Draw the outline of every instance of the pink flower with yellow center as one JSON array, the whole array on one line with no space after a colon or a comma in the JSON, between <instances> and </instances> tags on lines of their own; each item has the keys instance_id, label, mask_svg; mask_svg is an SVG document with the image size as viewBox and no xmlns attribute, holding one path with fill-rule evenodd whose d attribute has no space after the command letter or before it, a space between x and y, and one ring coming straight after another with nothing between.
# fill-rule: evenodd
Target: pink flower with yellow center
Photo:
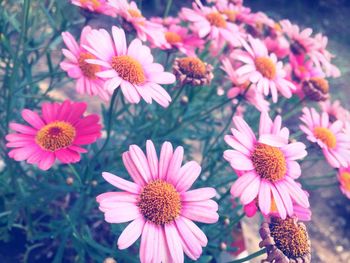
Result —
<instances>
[{"instance_id":1,"label":"pink flower with yellow center","mask_svg":"<svg viewBox=\"0 0 350 263\"><path fill-rule=\"evenodd\" d=\"M312 142L316 143L320 146L325 157L328 162L332 167L336 168L343 167L347 167L350 163L350 137L343 131L344 125L343 121L338 120L330 122L328 113L324 112L320 114L313 108L310 109L306 107L303 110L303 115L299 118L305 125L300 125L300 129L307 135L307 139Z\"/></svg>"},{"instance_id":2,"label":"pink flower with yellow center","mask_svg":"<svg viewBox=\"0 0 350 263\"><path fill-rule=\"evenodd\" d=\"M249 87L249 82L245 81L240 81L237 76L236 72L229 58L223 58L222 61L222 68L227 74L228 79L231 81L233 86L228 90L227 95L228 97L233 99L240 95L244 95L245 99L253 106L257 108L260 111L269 111L269 103L264 97L262 93L257 90L255 85Z\"/></svg>"},{"instance_id":3,"label":"pink flower with yellow center","mask_svg":"<svg viewBox=\"0 0 350 263\"><path fill-rule=\"evenodd\" d=\"M199 1L197 3L193 3L193 9L187 8L182 8L181 11L180 16L183 20L188 21L192 23L190 27L193 32L197 33L199 37L203 38L208 37L212 40L217 41L220 43L226 41L234 46L240 46L242 39L242 34L239 29L236 25L228 21L228 17L224 14L220 13L215 7L209 7L201 5Z\"/></svg>"},{"instance_id":4,"label":"pink flower with yellow center","mask_svg":"<svg viewBox=\"0 0 350 263\"><path fill-rule=\"evenodd\" d=\"M142 44L139 39L134 39L127 48L127 45L124 30L114 26L112 28L112 37L105 29L93 30L87 37L87 41L89 45L82 46L97 58L85 60L93 65L98 65L107 69L99 72L94 75L106 80L104 86L105 90L112 94L116 88L120 88L126 99L131 103L139 103L142 97L148 104L154 100L162 106L167 107L172 99L164 88L158 84L170 84L175 82L175 77L172 73L164 72L163 66L157 63L154 63L150 48Z\"/></svg>"},{"instance_id":5,"label":"pink flower with yellow center","mask_svg":"<svg viewBox=\"0 0 350 263\"><path fill-rule=\"evenodd\" d=\"M69 77L76 79L76 88L77 92L81 94L96 95L100 96L102 99L107 100L109 99L109 94L103 89L104 81L100 78L94 74L101 71L101 66L87 63L85 59L93 59L97 58L81 46L87 44L86 39L87 34L91 33L91 27L87 26L82 29L80 40L80 44L78 44L72 35L68 32L63 32L62 37L65 44L68 49L61 49L66 59L60 63L60 67L65 71L66 71Z\"/></svg>"},{"instance_id":6,"label":"pink flower with yellow center","mask_svg":"<svg viewBox=\"0 0 350 263\"><path fill-rule=\"evenodd\" d=\"M236 74L240 79L254 83L259 91L266 96L271 92L273 102L277 102L279 91L284 97L289 98L292 96L292 91L296 89L294 84L286 79L286 74L281 61L277 61L277 57L274 53L269 54L267 48L261 40L249 37L248 42L243 42L243 46L246 51L237 50L233 52L233 59L243 62L243 65L236 70Z\"/></svg>"},{"instance_id":7,"label":"pink flower with yellow center","mask_svg":"<svg viewBox=\"0 0 350 263\"><path fill-rule=\"evenodd\" d=\"M104 14L110 16L115 16L115 10L109 5L108 1L104 0L71 0L71 3L84 9L86 9L90 11L90 12L94 12Z\"/></svg>"},{"instance_id":8,"label":"pink flower with yellow center","mask_svg":"<svg viewBox=\"0 0 350 263\"><path fill-rule=\"evenodd\" d=\"M184 253L194 260L198 259L202 252L202 247L206 246L208 241L202 230L195 225L193 221L204 223L216 223L219 217L217 213L218 207L217 203L210 199L216 195L215 189L206 187L193 190L189 190L200 174L201 168L196 162L190 161L182 166L183 156L183 147L177 147L174 152L170 142L165 142L162 146L159 159L154 145L150 140L146 142L146 155L137 145L131 145L128 151L123 153L123 162L134 183L105 171L102 175L105 180L123 192L109 192L99 195L96 199L99 204L99 208L104 214L106 221L110 223L122 223L132 221L124 230L118 240L118 249L125 249L131 246L141 235L140 256L141 262L169 262L180 263L184 262Z\"/></svg>"},{"instance_id":9,"label":"pink flower with yellow center","mask_svg":"<svg viewBox=\"0 0 350 263\"><path fill-rule=\"evenodd\" d=\"M340 168L337 177L340 184L340 188L342 192L346 197L350 199L350 167L346 167L348 168Z\"/></svg>"},{"instance_id":10,"label":"pink flower with yellow center","mask_svg":"<svg viewBox=\"0 0 350 263\"><path fill-rule=\"evenodd\" d=\"M327 112L329 116L331 121L340 120L344 122L345 124L350 118L350 112L342 106L340 101L338 100L331 102L331 100L327 100L323 102L319 102L320 107L322 111Z\"/></svg>"},{"instance_id":11,"label":"pink flower with yellow center","mask_svg":"<svg viewBox=\"0 0 350 263\"><path fill-rule=\"evenodd\" d=\"M189 33L187 28L176 25L170 25L169 27L165 29L164 35L165 39L165 43L160 46L161 49L166 50L176 49L185 54L188 56L196 56L196 52L194 51L198 48L199 49L203 49L204 45L204 40L203 40L196 35L192 34Z\"/></svg>"},{"instance_id":12,"label":"pink flower with yellow center","mask_svg":"<svg viewBox=\"0 0 350 263\"><path fill-rule=\"evenodd\" d=\"M37 164L40 169L45 170L49 169L54 163L56 159L63 163L74 163L80 161L80 153L85 153L88 151L80 146L94 143L101 135L101 127L98 115L94 114L83 117L87 104L82 102L72 102L67 100L61 104L57 103L43 103L41 116L37 113L28 109L22 110L22 117L30 126L17 123L11 123L10 128L18 133L7 134L6 138L7 142L6 147L14 148L9 152L9 156L17 161L21 161L25 160L31 164Z\"/></svg>"},{"instance_id":13,"label":"pink flower with yellow center","mask_svg":"<svg viewBox=\"0 0 350 263\"><path fill-rule=\"evenodd\" d=\"M142 14L140 9L138 8L136 3L132 0L129 4L127 0L109 0L109 5L116 10L117 15L123 19L123 28L127 31L131 30L135 30L137 34L138 38L144 41L148 40L152 44L158 46L162 45L165 41L163 34L163 26L159 24L146 19Z\"/></svg>"},{"instance_id":14,"label":"pink flower with yellow center","mask_svg":"<svg viewBox=\"0 0 350 263\"><path fill-rule=\"evenodd\" d=\"M225 135L225 142L235 150L225 150L224 157L234 170L238 171L239 177L234 183L231 188L231 194L235 197L239 197L242 204L246 205L252 202L253 200L258 199L258 207L263 214L268 215L274 211L272 208L274 203L281 218L286 218L287 215L292 216L294 213L293 202L305 208L309 207L309 203L307 195L295 181L301 174L301 170L300 165L295 161L306 156L305 145L300 142L288 143L289 133L289 129L281 127L281 117L277 116L273 122L265 111L260 116L259 138L257 138L252 130L244 120L240 117L234 117L233 122L236 128L232 128L232 135Z\"/></svg>"}]
</instances>

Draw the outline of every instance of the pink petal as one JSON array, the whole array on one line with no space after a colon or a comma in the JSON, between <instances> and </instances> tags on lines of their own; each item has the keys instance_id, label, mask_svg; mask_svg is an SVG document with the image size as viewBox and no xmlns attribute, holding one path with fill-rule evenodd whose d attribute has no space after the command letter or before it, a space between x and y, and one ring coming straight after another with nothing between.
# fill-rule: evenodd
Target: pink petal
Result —
<instances>
[{"instance_id":1,"label":"pink petal","mask_svg":"<svg viewBox=\"0 0 350 263\"><path fill-rule=\"evenodd\" d=\"M105 221L109 223L122 223L131 221L136 219L137 218L142 217L141 213L140 213L139 209L136 205L132 204L129 205L131 206L125 207L122 209L118 209L110 210L105 213Z\"/></svg>"},{"instance_id":2,"label":"pink petal","mask_svg":"<svg viewBox=\"0 0 350 263\"><path fill-rule=\"evenodd\" d=\"M158 177L158 159L155 147L152 141L151 140L147 140L146 145L146 149L148 162L150 170L151 176L155 181Z\"/></svg>"},{"instance_id":3,"label":"pink petal","mask_svg":"<svg viewBox=\"0 0 350 263\"><path fill-rule=\"evenodd\" d=\"M196 260L199 258L202 252L202 248L200 244L195 236L192 232L187 226L185 222L183 221L182 216L175 221L175 222L178 233L180 234L180 238L184 251L191 259Z\"/></svg>"},{"instance_id":4,"label":"pink petal","mask_svg":"<svg viewBox=\"0 0 350 263\"><path fill-rule=\"evenodd\" d=\"M159 161L159 179L162 179L166 177L168 169L168 167L173 155L173 148L170 142L164 142L161 149Z\"/></svg>"},{"instance_id":5,"label":"pink petal","mask_svg":"<svg viewBox=\"0 0 350 263\"><path fill-rule=\"evenodd\" d=\"M129 174L132 178L135 183L141 186L144 186L146 182L139 172L135 165L130 156L130 153L127 151L122 154L122 158L124 165L126 168Z\"/></svg>"},{"instance_id":6,"label":"pink petal","mask_svg":"<svg viewBox=\"0 0 350 263\"><path fill-rule=\"evenodd\" d=\"M122 178L107 172L103 172L102 175L105 180L114 186L120 189L131 193L138 194L140 193L141 189L142 188L138 185L134 183L128 181Z\"/></svg>"},{"instance_id":7,"label":"pink petal","mask_svg":"<svg viewBox=\"0 0 350 263\"><path fill-rule=\"evenodd\" d=\"M243 170L247 171L255 169L254 168L254 166L250 158L239 152L234 150L226 150L224 153L224 158L228 161L229 161L231 166L235 169L239 170Z\"/></svg>"},{"instance_id":8,"label":"pink petal","mask_svg":"<svg viewBox=\"0 0 350 263\"><path fill-rule=\"evenodd\" d=\"M236 180L232 186L230 191L233 196L235 197L239 197L246 188L254 179L258 177L255 172L247 172L242 175Z\"/></svg>"},{"instance_id":9,"label":"pink petal","mask_svg":"<svg viewBox=\"0 0 350 263\"><path fill-rule=\"evenodd\" d=\"M151 174L149 168L147 159L142 150L136 145L131 145L129 148L129 154L135 166L138 170L140 175L143 177L147 184L151 179Z\"/></svg>"},{"instance_id":10,"label":"pink petal","mask_svg":"<svg viewBox=\"0 0 350 263\"><path fill-rule=\"evenodd\" d=\"M196 162L195 161L191 161L182 166L179 172L179 179L176 188L179 192L183 192L188 190L192 185L198 177L200 175L201 169L200 165Z\"/></svg>"},{"instance_id":11,"label":"pink petal","mask_svg":"<svg viewBox=\"0 0 350 263\"><path fill-rule=\"evenodd\" d=\"M242 203L243 204L247 204L253 201L257 196L259 191L261 179L259 177L255 177L254 179L246 188L242 193L240 199Z\"/></svg>"},{"instance_id":12,"label":"pink petal","mask_svg":"<svg viewBox=\"0 0 350 263\"><path fill-rule=\"evenodd\" d=\"M288 140L285 138L277 135L269 134L262 134L264 135L260 135L259 140L260 143L263 143L271 146L278 147L282 147L288 144Z\"/></svg>"},{"instance_id":13,"label":"pink petal","mask_svg":"<svg viewBox=\"0 0 350 263\"><path fill-rule=\"evenodd\" d=\"M259 207L263 214L267 215L270 213L271 207L271 193L270 189L269 184L265 179L262 179L260 186L259 194L258 198L259 202Z\"/></svg>"},{"instance_id":14,"label":"pink petal","mask_svg":"<svg viewBox=\"0 0 350 263\"><path fill-rule=\"evenodd\" d=\"M273 196L273 199L275 203L279 214L282 219L285 219L286 217L287 216L285 207L281 197L278 192L274 185L272 184L270 184L270 188Z\"/></svg>"},{"instance_id":15,"label":"pink petal","mask_svg":"<svg viewBox=\"0 0 350 263\"><path fill-rule=\"evenodd\" d=\"M36 112L27 109L23 109L25 110L22 110L22 115L23 119L29 123L32 126L37 129L41 129L45 124L41 118Z\"/></svg>"},{"instance_id":16,"label":"pink petal","mask_svg":"<svg viewBox=\"0 0 350 263\"><path fill-rule=\"evenodd\" d=\"M184 207L181 212L181 215L191 220L195 221L209 224L217 222L219 218L218 214L214 211L208 210L207 208L196 206L196 209L195 209Z\"/></svg>"},{"instance_id":17,"label":"pink petal","mask_svg":"<svg viewBox=\"0 0 350 263\"><path fill-rule=\"evenodd\" d=\"M24 125L16 123L10 123L9 127L13 130L24 134L32 135L36 135L37 132L38 131L33 128L29 126Z\"/></svg>"},{"instance_id":18,"label":"pink petal","mask_svg":"<svg viewBox=\"0 0 350 263\"><path fill-rule=\"evenodd\" d=\"M176 263L183 263L184 261L184 256L179 234L174 224L165 224L164 227L165 231L165 235L167 243L167 245L169 249L172 260L171 262Z\"/></svg>"},{"instance_id":19,"label":"pink petal","mask_svg":"<svg viewBox=\"0 0 350 263\"><path fill-rule=\"evenodd\" d=\"M195 236L199 242L201 246L205 247L207 245L208 241L207 237L206 236L202 230L192 221L184 217L181 217L182 219Z\"/></svg>"},{"instance_id":20,"label":"pink petal","mask_svg":"<svg viewBox=\"0 0 350 263\"><path fill-rule=\"evenodd\" d=\"M206 188L201 188L193 190L188 191L184 193L182 193L181 198L183 202L190 201L198 201L207 200L216 196L216 191L214 188L204 187Z\"/></svg>"},{"instance_id":21,"label":"pink petal","mask_svg":"<svg viewBox=\"0 0 350 263\"><path fill-rule=\"evenodd\" d=\"M179 179L180 174L180 170L183 158L184 152L184 150L182 146L180 146L175 149L175 150L171 160L169 164L166 179L167 181L172 183L172 184L176 185Z\"/></svg>"},{"instance_id":22,"label":"pink petal","mask_svg":"<svg viewBox=\"0 0 350 263\"><path fill-rule=\"evenodd\" d=\"M142 216L141 216L130 223L124 230L118 239L118 240L117 244L119 249L125 249L131 246L140 236L142 232L145 222L145 221Z\"/></svg>"}]
</instances>

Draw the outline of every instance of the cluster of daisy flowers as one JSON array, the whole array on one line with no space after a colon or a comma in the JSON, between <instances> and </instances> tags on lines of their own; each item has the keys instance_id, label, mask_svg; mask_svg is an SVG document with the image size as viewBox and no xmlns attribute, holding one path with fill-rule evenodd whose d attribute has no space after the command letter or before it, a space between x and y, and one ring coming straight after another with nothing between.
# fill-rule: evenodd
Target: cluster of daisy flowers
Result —
<instances>
[{"instance_id":1,"label":"cluster of daisy flowers","mask_svg":"<svg viewBox=\"0 0 350 263\"><path fill-rule=\"evenodd\" d=\"M91 12L113 17L116 25L109 28L93 28L88 25L82 28L79 40L69 32L62 32L64 60L59 65L75 83L76 91L81 94L96 95L107 102L120 90L126 101L132 104L155 102L166 109L172 101L167 85L180 89L186 85L194 87L209 86L222 76L218 82L224 90L229 101L236 105L229 110L245 107L247 111L257 109L261 116L256 130L249 125L244 110L234 116L232 132L222 138L230 148L223 152L223 159L228 162L237 177L230 189L231 195L242 203L245 215L250 216L260 213L265 219L261 226L261 247L266 247L268 262L311 262L310 241L303 221L311 220L309 194L298 181L302 173L301 163L308 153L307 148L317 146L331 167L337 170L341 191L350 199L350 125L349 112L341 106L339 101L331 102L329 78L339 77L340 71L332 62L333 55L327 50L327 37L320 34L313 35L311 28L301 29L287 20L275 21L261 12L255 13L243 5L243 1L225 0L209 1L205 4L195 0L190 7L183 7L176 17L159 17L145 18L135 2L123 0L71 0L72 4ZM198 260L208 242L206 235L194 222L213 224L219 220L218 203L213 200L218 194L213 187L191 188L201 173L201 166L195 161L184 162L184 148L180 146L174 149L170 142L164 142L158 155L154 142L147 140L145 152L138 145L130 145L128 150L120 155L132 182L106 171L102 173L104 179L119 190L100 194L96 199L107 223L129 223L118 238L118 249L127 249L140 238L140 262L184 262L184 253L192 260ZM80 162L81 154L89 151L81 146L95 143L101 136L102 127L97 114L85 114L87 103L67 100L62 103L42 102L40 113L24 108L22 117L27 124L11 122L10 127L14 132L6 136L9 157L48 170L55 164L56 159L63 164ZM297 109L302 107L299 126L309 142L298 141L283 124L284 114L276 115L275 104L293 97L299 98ZM166 54L166 64L157 63L157 52ZM172 63L172 72L165 71L170 67L167 63Z\"/></svg>"}]
</instances>

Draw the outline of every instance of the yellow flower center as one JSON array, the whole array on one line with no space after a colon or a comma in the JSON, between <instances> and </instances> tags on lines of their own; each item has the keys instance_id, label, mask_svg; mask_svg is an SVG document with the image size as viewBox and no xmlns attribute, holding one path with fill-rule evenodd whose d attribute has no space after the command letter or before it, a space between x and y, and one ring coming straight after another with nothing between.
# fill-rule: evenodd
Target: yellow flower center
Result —
<instances>
[{"instance_id":1,"label":"yellow flower center","mask_svg":"<svg viewBox=\"0 0 350 263\"><path fill-rule=\"evenodd\" d=\"M227 10L222 11L221 13L225 15L226 15L226 16L228 20L228 21L233 22L235 22L237 14L238 13L232 10L227 9Z\"/></svg>"},{"instance_id":2,"label":"yellow flower center","mask_svg":"<svg viewBox=\"0 0 350 263\"><path fill-rule=\"evenodd\" d=\"M227 24L225 19L221 14L217 12L213 12L206 15L206 19L208 20L211 25L221 28L226 28Z\"/></svg>"},{"instance_id":3,"label":"yellow flower center","mask_svg":"<svg viewBox=\"0 0 350 263\"><path fill-rule=\"evenodd\" d=\"M273 238L278 249L279 249L290 259L297 259L298 257L302 257L310 253L310 247L308 235L305 228L301 225L296 222L294 218L288 218L284 220L279 218L274 218L271 220L270 227L271 235Z\"/></svg>"},{"instance_id":4,"label":"yellow flower center","mask_svg":"<svg viewBox=\"0 0 350 263\"><path fill-rule=\"evenodd\" d=\"M55 151L70 146L74 140L76 135L76 130L70 123L63 121L56 121L46 125L40 129L36 135L35 141L39 146L45 150L54 152Z\"/></svg>"},{"instance_id":5,"label":"yellow flower center","mask_svg":"<svg viewBox=\"0 0 350 263\"><path fill-rule=\"evenodd\" d=\"M259 57L255 59L255 65L257 70L266 78L270 79L274 79L276 75L276 67L274 62L268 57Z\"/></svg>"},{"instance_id":6,"label":"yellow flower center","mask_svg":"<svg viewBox=\"0 0 350 263\"><path fill-rule=\"evenodd\" d=\"M260 143L258 143L255 148L252 154L251 159L253 163L255 169L257 173L260 177L273 182L277 181L281 179L285 176L287 169L286 161L283 153L279 148Z\"/></svg>"},{"instance_id":7,"label":"yellow flower center","mask_svg":"<svg viewBox=\"0 0 350 263\"><path fill-rule=\"evenodd\" d=\"M89 59L96 59L94 58L96 57L89 53L81 53L78 59L78 65L82 72L84 76L90 79L96 79L95 73L99 72L100 70L100 66L88 63L84 60Z\"/></svg>"},{"instance_id":8,"label":"yellow flower center","mask_svg":"<svg viewBox=\"0 0 350 263\"><path fill-rule=\"evenodd\" d=\"M332 131L327 128L323 127L316 127L313 132L315 137L323 142L327 147L332 149L336 147L336 138Z\"/></svg>"},{"instance_id":9,"label":"yellow flower center","mask_svg":"<svg viewBox=\"0 0 350 263\"><path fill-rule=\"evenodd\" d=\"M128 13L132 16L130 17L137 18L141 18L143 17L140 11L135 9L128 9Z\"/></svg>"},{"instance_id":10,"label":"yellow flower center","mask_svg":"<svg viewBox=\"0 0 350 263\"><path fill-rule=\"evenodd\" d=\"M348 172L342 172L340 175L340 180L341 184L345 190L350 191L350 173Z\"/></svg>"},{"instance_id":11,"label":"yellow flower center","mask_svg":"<svg viewBox=\"0 0 350 263\"><path fill-rule=\"evenodd\" d=\"M176 32L172 32L168 31L169 32L165 32L165 38L168 43L173 44L177 43L182 42L182 37L178 34Z\"/></svg>"},{"instance_id":12,"label":"yellow flower center","mask_svg":"<svg viewBox=\"0 0 350 263\"><path fill-rule=\"evenodd\" d=\"M111 63L112 67L118 74L121 78L135 85L139 85L144 83L146 79L141 63L135 59L131 57L126 55L121 55L123 56L114 56Z\"/></svg>"},{"instance_id":13,"label":"yellow flower center","mask_svg":"<svg viewBox=\"0 0 350 263\"><path fill-rule=\"evenodd\" d=\"M329 85L327 80L323 78L317 77L313 77L312 79L311 77L309 81L312 83L313 87L325 94L327 94L329 91Z\"/></svg>"},{"instance_id":14,"label":"yellow flower center","mask_svg":"<svg viewBox=\"0 0 350 263\"><path fill-rule=\"evenodd\" d=\"M180 69L185 75L196 78L201 78L205 77L206 73L206 65L199 59L195 57L186 57L178 60L178 64Z\"/></svg>"},{"instance_id":15,"label":"yellow flower center","mask_svg":"<svg viewBox=\"0 0 350 263\"><path fill-rule=\"evenodd\" d=\"M90 5L95 9L101 6L101 3L97 0L80 0L80 3L83 5Z\"/></svg>"},{"instance_id":16,"label":"yellow flower center","mask_svg":"<svg viewBox=\"0 0 350 263\"><path fill-rule=\"evenodd\" d=\"M155 180L144 187L142 191L138 205L144 217L155 224L159 225L163 225L171 222L179 216L181 209L181 203L180 194L176 190L173 185L168 183L161 180Z\"/></svg>"}]
</instances>

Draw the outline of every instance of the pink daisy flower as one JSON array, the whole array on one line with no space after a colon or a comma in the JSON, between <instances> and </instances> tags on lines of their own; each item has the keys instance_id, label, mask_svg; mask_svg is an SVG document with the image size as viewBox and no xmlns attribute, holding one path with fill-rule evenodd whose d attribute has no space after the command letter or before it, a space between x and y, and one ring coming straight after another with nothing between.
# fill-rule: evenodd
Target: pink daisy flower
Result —
<instances>
[{"instance_id":1,"label":"pink daisy flower","mask_svg":"<svg viewBox=\"0 0 350 263\"><path fill-rule=\"evenodd\" d=\"M123 19L123 28L126 30L132 29L136 31L138 38L144 41L148 40L151 43L158 46L164 43L165 41L163 34L163 26L157 23L147 20L142 14L140 9L138 8L136 3L132 0L129 4L127 0L109 0L110 6L114 8L119 16Z\"/></svg>"},{"instance_id":2,"label":"pink daisy flower","mask_svg":"<svg viewBox=\"0 0 350 263\"><path fill-rule=\"evenodd\" d=\"M85 61L87 59L93 59L97 58L81 46L87 44L86 37L92 30L90 26L87 26L82 29L80 40L80 44L78 44L72 35L68 32L63 32L62 37L65 44L68 49L61 49L66 59L60 63L60 67L67 72L68 76L77 80L76 83L76 89L78 93L82 94L95 95L99 95L102 99L107 100L109 99L109 94L103 89L104 81L100 78L95 75L96 72L101 71L101 66L97 65L90 64Z\"/></svg>"},{"instance_id":3,"label":"pink daisy flower","mask_svg":"<svg viewBox=\"0 0 350 263\"><path fill-rule=\"evenodd\" d=\"M348 168L340 168L337 177L338 179L340 184L340 188L342 192L346 197L350 199L350 167L346 167Z\"/></svg>"},{"instance_id":4,"label":"pink daisy flower","mask_svg":"<svg viewBox=\"0 0 350 263\"><path fill-rule=\"evenodd\" d=\"M104 67L107 69L96 73L95 75L106 80L104 86L105 90L112 94L115 89L120 87L126 99L131 103L139 103L142 97L148 104L154 100L162 106L167 107L171 100L171 96L158 84L170 84L175 82L175 76L171 73L165 72L162 65L153 62L153 57L149 48L141 43L140 39L134 39L127 48L127 45L124 30L114 26L112 28L112 37L105 29L93 30L87 37L87 41L89 45L82 46L98 58L96 59L87 59L86 62Z\"/></svg>"},{"instance_id":5,"label":"pink daisy flower","mask_svg":"<svg viewBox=\"0 0 350 263\"><path fill-rule=\"evenodd\" d=\"M187 28L176 25L170 25L165 31L164 33L165 41L160 47L161 49L166 50L176 49L185 54L188 56L196 56L195 50L198 48L203 50L204 44L204 40L200 38L196 35L192 34L189 33Z\"/></svg>"},{"instance_id":6,"label":"pink daisy flower","mask_svg":"<svg viewBox=\"0 0 350 263\"><path fill-rule=\"evenodd\" d=\"M325 100L327 101L319 102L320 107L322 111L327 112L331 120L332 121L336 120L340 120L344 122L345 124L349 119L350 121L350 112L342 106L340 101L339 100L335 100L332 104L331 100Z\"/></svg>"},{"instance_id":7,"label":"pink daisy flower","mask_svg":"<svg viewBox=\"0 0 350 263\"><path fill-rule=\"evenodd\" d=\"M281 61L277 61L277 56L273 53L269 54L267 48L261 40L249 37L248 39L249 45L247 42L243 42L243 46L246 51L236 50L233 54L233 59L243 62L243 65L236 70L236 72L239 78L256 84L258 90L266 96L271 92L273 102L277 102L278 94L278 90L285 98L290 98L292 95L292 90L296 89L294 84L286 79L286 74Z\"/></svg>"},{"instance_id":8,"label":"pink daisy flower","mask_svg":"<svg viewBox=\"0 0 350 263\"><path fill-rule=\"evenodd\" d=\"M229 43L234 46L240 46L242 38L241 33L236 25L228 21L228 17L224 14L222 14L214 7L209 7L201 5L199 1L193 4L193 9L187 8L182 8L181 11L180 16L183 20L188 21L192 23L191 27L192 31L198 33L199 37L204 38L208 36L209 39L217 41L221 43L225 41Z\"/></svg>"},{"instance_id":9,"label":"pink daisy flower","mask_svg":"<svg viewBox=\"0 0 350 263\"><path fill-rule=\"evenodd\" d=\"M71 3L84 9L86 9L90 11L90 12L94 12L104 14L110 16L114 16L116 15L114 10L110 5L109 7L108 1L104 0L71 0Z\"/></svg>"},{"instance_id":10,"label":"pink daisy flower","mask_svg":"<svg viewBox=\"0 0 350 263\"><path fill-rule=\"evenodd\" d=\"M299 26L293 24L288 20L281 20L280 23L281 26L283 31L288 37L291 43L291 51L296 55L301 55L305 53L308 53L314 49L315 49L316 45L315 41L311 36L312 32L312 28L307 28L303 30L300 30Z\"/></svg>"},{"instance_id":11,"label":"pink daisy flower","mask_svg":"<svg viewBox=\"0 0 350 263\"><path fill-rule=\"evenodd\" d=\"M305 125L300 125L300 129L307 135L307 139L312 142L316 143L320 146L325 157L328 162L331 166L336 168L343 167L347 167L350 163L350 137L343 131L344 125L343 121L337 120L334 122L330 122L328 113L324 112L323 111L321 115L313 108L310 109L306 107L303 110L303 115L299 118Z\"/></svg>"},{"instance_id":12,"label":"pink daisy flower","mask_svg":"<svg viewBox=\"0 0 350 263\"><path fill-rule=\"evenodd\" d=\"M99 116L95 114L89 115L84 117L83 114L86 110L87 104L82 102L72 102L67 100L62 103L42 103L42 115L28 109L22 110L22 117L30 126L17 123L11 123L10 128L18 133L7 134L6 139L9 142L5 145L13 149L9 152L9 156L17 161L21 161L25 160L31 164L37 164L40 169L45 170L49 169L54 163L56 158L63 163L74 163L80 161L80 153L85 153L88 151L80 146L94 143L101 135L101 126L99 123Z\"/></svg>"},{"instance_id":13,"label":"pink daisy flower","mask_svg":"<svg viewBox=\"0 0 350 263\"><path fill-rule=\"evenodd\" d=\"M239 95L243 95L248 102L255 107L260 111L269 111L269 103L260 92L258 92L255 86L249 87L249 82L245 81L241 81L239 80L231 62L227 57L222 60L222 68L227 74L230 81L232 82L233 86L228 90L227 94L228 98L234 99ZM245 90L248 88L248 91Z\"/></svg>"},{"instance_id":14,"label":"pink daisy flower","mask_svg":"<svg viewBox=\"0 0 350 263\"><path fill-rule=\"evenodd\" d=\"M184 261L184 252L193 260L198 259L202 252L202 247L206 246L208 240L205 235L192 221L204 223L215 223L218 219L218 204L211 199L217 194L214 188L201 188L193 190L188 190L200 174L201 168L196 162L191 161L182 166L183 156L183 147L177 147L174 152L170 142L165 142L162 147L159 160L154 145L150 140L146 142L146 155L137 145L131 145L128 151L123 153L123 162L134 183L105 171L102 175L106 181L119 189L123 192L109 192L99 195L96 199L99 204L99 209L104 212L105 220L110 223L122 223L132 221L124 230L118 240L118 249L125 249L131 246L141 235L140 256L141 262L169 262L180 263Z\"/></svg>"},{"instance_id":15,"label":"pink daisy flower","mask_svg":"<svg viewBox=\"0 0 350 263\"><path fill-rule=\"evenodd\" d=\"M302 142L288 143L289 133L289 129L281 127L281 117L277 116L273 122L265 111L260 117L259 138L257 139L254 133L245 121L240 117L234 117L233 122L236 128L232 128L232 135L225 135L225 142L235 149L224 151L224 157L230 164L233 169L238 171L239 177L234 183L231 188L231 194L235 197L239 197L242 204L247 205L258 197L258 207L263 214L268 215L272 212L272 200L274 200L279 214L281 218L286 218L287 214L290 216L294 213L293 206L293 202L304 207L309 207L308 197L295 180L301 175L301 170L300 165L295 161L306 156L305 146Z\"/></svg>"}]
</instances>

